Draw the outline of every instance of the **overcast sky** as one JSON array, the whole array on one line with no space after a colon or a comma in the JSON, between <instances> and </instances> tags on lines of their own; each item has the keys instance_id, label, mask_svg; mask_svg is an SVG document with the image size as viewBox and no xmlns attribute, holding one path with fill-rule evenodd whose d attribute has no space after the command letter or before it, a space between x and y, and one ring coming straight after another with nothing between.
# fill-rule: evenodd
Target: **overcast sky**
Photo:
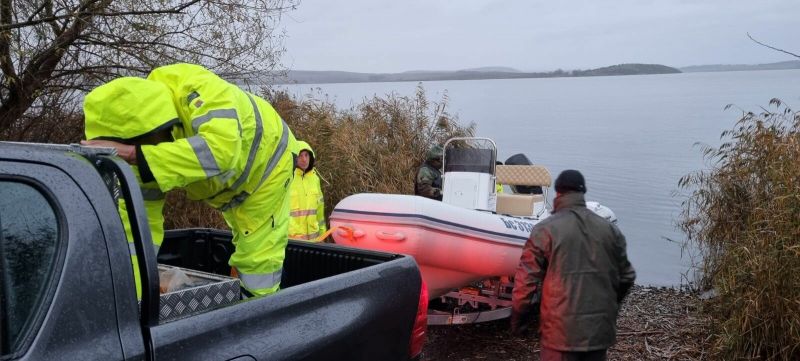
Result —
<instances>
[{"instance_id":1,"label":"overcast sky","mask_svg":"<svg viewBox=\"0 0 800 361\"><path fill-rule=\"evenodd\" d=\"M560 68L567 70L593 68L621 63L657 63L676 67L707 64L748 64L774 62L796 59L757 45L746 37L747 31L760 41L800 54L800 0L586 0L563 1L517 0L492 1L462 0L349 0L345 1L301 0L298 9L282 16L281 25L287 32L287 51L283 59L284 65L292 70L338 70L360 72L399 72L411 70L453 70L489 66L508 66L524 71L548 71Z\"/></svg>"}]
</instances>

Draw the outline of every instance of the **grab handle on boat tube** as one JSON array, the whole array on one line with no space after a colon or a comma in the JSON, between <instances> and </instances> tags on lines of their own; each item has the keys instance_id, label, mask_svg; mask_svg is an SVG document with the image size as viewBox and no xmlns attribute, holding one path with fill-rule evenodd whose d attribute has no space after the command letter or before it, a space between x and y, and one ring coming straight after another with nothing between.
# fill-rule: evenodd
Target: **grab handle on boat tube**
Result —
<instances>
[{"instance_id":1,"label":"grab handle on boat tube","mask_svg":"<svg viewBox=\"0 0 800 361\"><path fill-rule=\"evenodd\" d=\"M399 232L389 233L391 232L376 231L375 236L379 239L386 241L395 241L397 242L405 240L406 237L404 233Z\"/></svg>"},{"instance_id":2,"label":"grab handle on boat tube","mask_svg":"<svg viewBox=\"0 0 800 361\"><path fill-rule=\"evenodd\" d=\"M353 241L357 238L365 237L365 232L362 230L349 227L345 226L339 226L336 231L339 235L347 238L348 240Z\"/></svg>"}]
</instances>

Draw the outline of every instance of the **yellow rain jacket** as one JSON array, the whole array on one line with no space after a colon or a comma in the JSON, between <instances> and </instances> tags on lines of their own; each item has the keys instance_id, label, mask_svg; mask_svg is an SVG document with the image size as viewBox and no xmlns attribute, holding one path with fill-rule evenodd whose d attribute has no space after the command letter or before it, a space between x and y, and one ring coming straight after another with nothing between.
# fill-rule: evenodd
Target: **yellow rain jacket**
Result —
<instances>
[{"instance_id":1,"label":"yellow rain jacket","mask_svg":"<svg viewBox=\"0 0 800 361\"><path fill-rule=\"evenodd\" d=\"M324 199L319 178L314 167L315 155L309 144L303 141L298 141L295 153L299 154L303 149L310 153L310 159L308 167L305 172L297 166L294 171L294 179L291 185L291 200L289 234L289 238L299 240L317 242L321 241L320 236L325 233L327 229L324 212Z\"/></svg>"},{"instance_id":2,"label":"yellow rain jacket","mask_svg":"<svg viewBox=\"0 0 800 361\"><path fill-rule=\"evenodd\" d=\"M179 122L170 98L166 97L168 90L165 86L151 83L139 78L125 77L116 79L90 92L84 100L84 110L86 122L85 133L86 139L104 139L130 144L149 135L154 131L170 128ZM134 165L132 169L137 178L143 197L155 253L157 254L164 235L162 210L165 202L165 196L155 181L143 182L139 174L138 167ZM140 278L136 255L124 200L120 199L118 206L127 237L129 252L131 256L136 285L137 296L141 297ZM131 107L107 107L112 101L121 104L135 104L137 108ZM109 118L113 121L104 121Z\"/></svg>"},{"instance_id":3,"label":"yellow rain jacket","mask_svg":"<svg viewBox=\"0 0 800 361\"><path fill-rule=\"evenodd\" d=\"M150 103L167 101L177 117L171 125L173 141L136 147L140 180L146 184L154 180L161 192L183 187L191 199L202 200L223 211L223 215L233 232L236 250L228 263L237 270L244 288L256 295L270 294L279 288L288 230L288 188L292 175L292 155L288 150L293 147L294 138L287 126L267 102L225 81L203 67L187 64L176 64L155 69L146 79L121 78L95 89L92 93L104 88L132 88L134 83L141 83L131 99L109 98L97 103L87 95L85 107L98 110L86 113L87 138L94 139L106 129L137 128L143 134L158 129L156 116L164 108L163 103L155 109ZM149 223L164 223L161 213L148 209ZM119 114L134 114L134 119L125 119Z\"/></svg>"}]
</instances>

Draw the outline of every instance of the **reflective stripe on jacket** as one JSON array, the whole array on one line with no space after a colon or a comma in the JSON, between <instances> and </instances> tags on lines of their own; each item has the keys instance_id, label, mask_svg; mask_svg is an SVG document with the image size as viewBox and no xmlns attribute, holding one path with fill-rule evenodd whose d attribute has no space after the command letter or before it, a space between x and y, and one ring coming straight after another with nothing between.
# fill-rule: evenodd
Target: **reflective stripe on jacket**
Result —
<instances>
[{"instance_id":1,"label":"reflective stripe on jacket","mask_svg":"<svg viewBox=\"0 0 800 361\"><path fill-rule=\"evenodd\" d=\"M540 317L541 345L552 350L581 352L605 349L614 344L616 332L616 321L620 297L635 280L635 272L627 257L625 238L616 226L586 208L583 193L565 193L555 199L554 214L535 225L529 238L524 247L519 266L516 272L513 293L512 322L528 319L531 312L536 312L536 305L540 303Z\"/></svg>"}]
</instances>

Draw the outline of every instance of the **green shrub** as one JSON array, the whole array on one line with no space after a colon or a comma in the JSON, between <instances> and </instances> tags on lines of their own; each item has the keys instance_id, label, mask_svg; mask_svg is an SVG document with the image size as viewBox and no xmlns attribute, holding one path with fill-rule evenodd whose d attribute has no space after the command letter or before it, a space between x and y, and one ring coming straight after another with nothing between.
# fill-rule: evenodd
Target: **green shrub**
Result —
<instances>
[{"instance_id":1,"label":"green shrub","mask_svg":"<svg viewBox=\"0 0 800 361\"><path fill-rule=\"evenodd\" d=\"M733 129L721 133L724 143L717 148L705 147L704 154L712 169L684 176L679 183L692 192L684 207L681 225L691 245L699 248L704 259L699 273L701 286L715 289L719 295L707 302L703 310L711 316L716 356L726 359L800 360L800 115L774 99L769 103L778 110L759 113L744 113Z\"/></svg>"}]
</instances>

